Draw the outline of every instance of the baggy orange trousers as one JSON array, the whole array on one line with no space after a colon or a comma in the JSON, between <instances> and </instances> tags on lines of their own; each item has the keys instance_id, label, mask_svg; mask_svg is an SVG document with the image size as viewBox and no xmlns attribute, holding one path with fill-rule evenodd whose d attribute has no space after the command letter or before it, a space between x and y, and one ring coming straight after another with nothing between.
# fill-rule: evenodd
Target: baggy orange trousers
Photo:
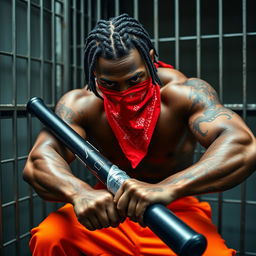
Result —
<instances>
[{"instance_id":1,"label":"baggy orange trousers","mask_svg":"<svg viewBox=\"0 0 256 256\"><path fill-rule=\"evenodd\" d=\"M82 255L122 256L144 255L171 256L177 255L168 247L148 228L143 228L138 224L131 221L128 218L116 228L106 228L94 231L90 231L80 224L77 219L71 204L67 204L55 212L50 214L38 227L32 229L31 233L32 237L30 241L30 247L31 251L34 256L78 256ZM211 223L211 212L210 205L206 202L200 202L195 197L189 196L175 201L168 206L175 214L195 230L200 233L206 235L208 246L203 256L230 256L236 254L235 250L227 248L224 241L218 233L215 226Z\"/></svg>"}]
</instances>

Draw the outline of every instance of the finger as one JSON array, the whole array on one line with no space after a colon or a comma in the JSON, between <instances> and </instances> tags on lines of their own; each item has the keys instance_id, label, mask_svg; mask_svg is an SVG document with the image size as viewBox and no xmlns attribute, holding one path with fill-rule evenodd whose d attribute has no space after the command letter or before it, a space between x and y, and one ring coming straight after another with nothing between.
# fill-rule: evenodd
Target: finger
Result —
<instances>
[{"instance_id":1,"label":"finger","mask_svg":"<svg viewBox=\"0 0 256 256\"><path fill-rule=\"evenodd\" d=\"M143 217L144 217L144 214L146 210L149 205L150 204L144 201L141 200L137 203L136 208L136 218L139 223L142 227L146 227L146 225L145 225Z\"/></svg>"},{"instance_id":2,"label":"finger","mask_svg":"<svg viewBox=\"0 0 256 256\"><path fill-rule=\"evenodd\" d=\"M110 226L110 223L109 218L107 212L107 210L103 210L98 214L97 218L100 224L103 228L106 228Z\"/></svg>"},{"instance_id":3,"label":"finger","mask_svg":"<svg viewBox=\"0 0 256 256\"><path fill-rule=\"evenodd\" d=\"M110 224L110 226L115 227L117 227L120 223L124 221L125 218L120 216L118 213L118 212L115 207L115 205L111 206L107 208L107 213Z\"/></svg>"},{"instance_id":4,"label":"finger","mask_svg":"<svg viewBox=\"0 0 256 256\"><path fill-rule=\"evenodd\" d=\"M129 200L130 200L129 196L127 192L126 192L122 194L117 203L117 207L116 205L119 215L122 217L126 217L127 215L127 208L128 210Z\"/></svg>"},{"instance_id":5,"label":"finger","mask_svg":"<svg viewBox=\"0 0 256 256\"><path fill-rule=\"evenodd\" d=\"M136 222L137 222L136 209L136 205L137 207L138 200L134 199L131 199L129 202L129 203L127 211L127 216L131 218L131 220L135 221Z\"/></svg>"},{"instance_id":6,"label":"finger","mask_svg":"<svg viewBox=\"0 0 256 256\"><path fill-rule=\"evenodd\" d=\"M89 219L85 219L82 221L78 221L89 230L92 231L96 230L92 223L91 223Z\"/></svg>"},{"instance_id":7,"label":"finger","mask_svg":"<svg viewBox=\"0 0 256 256\"><path fill-rule=\"evenodd\" d=\"M124 189L123 191L123 186L121 186L116 193L114 197L114 203L117 203L118 202L120 198L123 193Z\"/></svg>"},{"instance_id":8,"label":"finger","mask_svg":"<svg viewBox=\"0 0 256 256\"><path fill-rule=\"evenodd\" d=\"M91 216L90 216L89 220L92 224L95 229L100 229L104 227L100 224L100 222L97 217L98 216L93 216L95 215Z\"/></svg>"}]
</instances>

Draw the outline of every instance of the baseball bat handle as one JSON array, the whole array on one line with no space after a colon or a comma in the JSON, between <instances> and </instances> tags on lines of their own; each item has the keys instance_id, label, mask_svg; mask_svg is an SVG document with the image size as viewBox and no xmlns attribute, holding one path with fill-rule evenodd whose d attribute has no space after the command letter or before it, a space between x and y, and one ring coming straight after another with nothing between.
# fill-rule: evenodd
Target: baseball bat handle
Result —
<instances>
[{"instance_id":1,"label":"baseball bat handle","mask_svg":"<svg viewBox=\"0 0 256 256\"><path fill-rule=\"evenodd\" d=\"M126 173L108 160L92 145L77 133L67 124L50 109L46 106L41 98L35 97L30 99L27 105L27 111L36 116L61 142L74 153L77 158L89 168L100 181L107 185L108 190L115 194L124 181L130 178ZM207 243L205 237L192 229L167 208L161 204L151 204L146 210L143 217L145 224L177 254L181 256L200 256L205 250Z\"/></svg>"}]
</instances>

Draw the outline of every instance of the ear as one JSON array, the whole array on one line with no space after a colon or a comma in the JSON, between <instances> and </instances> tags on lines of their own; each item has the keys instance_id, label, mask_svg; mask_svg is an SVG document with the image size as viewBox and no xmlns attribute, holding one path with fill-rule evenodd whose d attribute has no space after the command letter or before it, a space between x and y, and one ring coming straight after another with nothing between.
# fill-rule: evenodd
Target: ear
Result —
<instances>
[{"instance_id":1,"label":"ear","mask_svg":"<svg viewBox=\"0 0 256 256\"><path fill-rule=\"evenodd\" d=\"M154 49L151 49L149 53L152 61L154 64L155 60L155 54Z\"/></svg>"}]
</instances>

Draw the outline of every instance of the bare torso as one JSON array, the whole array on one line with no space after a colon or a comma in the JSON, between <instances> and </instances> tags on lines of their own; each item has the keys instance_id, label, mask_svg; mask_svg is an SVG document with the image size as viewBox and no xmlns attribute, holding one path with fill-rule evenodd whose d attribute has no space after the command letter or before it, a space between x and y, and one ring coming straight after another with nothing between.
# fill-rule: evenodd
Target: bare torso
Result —
<instances>
[{"instance_id":1,"label":"bare torso","mask_svg":"<svg viewBox=\"0 0 256 256\"><path fill-rule=\"evenodd\" d=\"M191 165L193 158L193 153L195 145L195 140L188 127L185 105L181 96L183 91L187 93L187 86L183 84L187 79L177 71L168 69L159 68L158 74L163 83L161 90L161 113L158 121L148 149L148 153L136 169L132 169L130 164L124 155L108 123L104 109L102 100L96 97L93 93L83 89L74 91L68 94L73 94L75 104L72 108L74 112L79 113L79 118L80 126L85 130L87 140L91 143L107 158L112 162L128 173L131 177L151 183L158 182L177 172Z\"/></svg>"}]
</instances>

